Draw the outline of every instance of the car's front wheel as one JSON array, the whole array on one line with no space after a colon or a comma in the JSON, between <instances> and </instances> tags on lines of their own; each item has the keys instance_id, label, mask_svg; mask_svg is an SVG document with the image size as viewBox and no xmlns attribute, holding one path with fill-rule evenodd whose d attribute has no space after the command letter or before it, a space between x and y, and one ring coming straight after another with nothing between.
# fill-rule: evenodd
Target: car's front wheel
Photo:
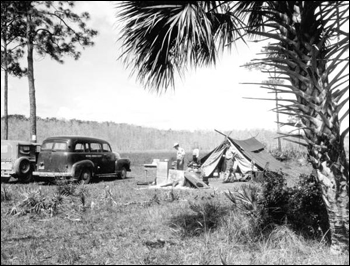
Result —
<instances>
[{"instance_id":1,"label":"car's front wheel","mask_svg":"<svg viewBox=\"0 0 350 266\"><path fill-rule=\"evenodd\" d=\"M119 174L118 172L118 177L121 179L126 179L127 177L127 169L124 167L123 166L121 170Z\"/></svg>"},{"instance_id":2,"label":"car's front wheel","mask_svg":"<svg viewBox=\"0 0 350 266\"><path fill-rule=\"evenodd\" d=\"M86 184L90 183L91 181L92 175L90 170L88 169L83 169L81 173L80 178L81 183Z\"/></svg>"}]
</instances>

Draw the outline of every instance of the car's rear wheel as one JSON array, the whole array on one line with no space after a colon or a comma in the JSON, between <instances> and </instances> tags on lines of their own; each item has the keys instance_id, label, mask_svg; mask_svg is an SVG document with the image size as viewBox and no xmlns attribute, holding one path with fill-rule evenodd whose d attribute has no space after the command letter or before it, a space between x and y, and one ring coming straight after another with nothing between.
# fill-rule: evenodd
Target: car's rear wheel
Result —
<instances>
[{"instance_id":1,"label":"car's rear wheel","mask_svg":"<svg viewBox=\"0 0 350 266\"><path fill-rule=\"evenodd\" d=\"M33 181L34 181L33 176L31 172L28 173L24 175L19 177L19 181L22 183L29 183Z\"/></svg>"},{"instance_id":2,"label":"car's rear wheel","mask_svg":"<svg viewBox=\"0 0 350 266\"><path fill-rule=\"evenodd\" d=\"M127 177L127 169L124 167L123 166L119 174L118 175L119 178L122 179L126 179Z\"/></svg>"},{"instance_id":3,"label":"car's rear wheel","mask_svg":"<svg viewBox=\"0 0 350 266\"><path fill-rule=\"evenodd\" d=\"M14 166L16 174L16 176L19 180L20 182L27 183L28 183L34 180L33 179L31 165L30 161L26 158L20 158L15 162L15 166Z\"/></svg>"},{"instance_id":4,"label":"car's rear wheel","mask_svg":"<svg viewBox=\"0 0 350 266\"><path fill-rule=\"evenodd\" d=\"M16 174L16 175L20 176L24 176L28 174L30 172L31 168L30 161L26 158L21 158L17 159L14 166Z\"/></svg>"},{"instance_id":5,"label":"car's rear wheel","mask_svg":"<svg viewBox=\"0 0 350 266\"><path fill-rule=\"evenodd\" d=\"M87 184L91 182L92 175L90 170L88 169L83 169L80 176L80 182L84 184Z\"/></svg>"}]
</instances>

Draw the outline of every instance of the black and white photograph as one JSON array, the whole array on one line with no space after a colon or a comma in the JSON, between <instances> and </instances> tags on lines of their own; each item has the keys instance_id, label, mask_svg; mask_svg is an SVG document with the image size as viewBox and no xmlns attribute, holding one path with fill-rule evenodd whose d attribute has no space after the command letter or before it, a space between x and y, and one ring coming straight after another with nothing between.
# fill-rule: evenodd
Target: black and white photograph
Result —
<instances>
[{"instance_id":1,"label":"black and white photograph","mask_svg":"<svg viewBox=\"0 0 350 266\"><path fill-rule=\"evenodd\" d=\"M101 264L124 265L294 265L349 265L349 1L1 1L1 265L92 265Z\"/></svg>"}]
</instances>

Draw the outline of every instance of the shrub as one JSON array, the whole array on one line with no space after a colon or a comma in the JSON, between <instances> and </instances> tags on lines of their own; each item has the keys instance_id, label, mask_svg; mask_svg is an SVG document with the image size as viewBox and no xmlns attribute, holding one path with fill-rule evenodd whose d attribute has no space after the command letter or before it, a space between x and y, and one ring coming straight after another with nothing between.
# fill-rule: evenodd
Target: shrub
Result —
<instances>
[{"instance_id":1,"label":"shrub","mask_svg":"<svg viewBox=\"0 0 350 266\"><path fill-rule=\"evenodd\" d=\"M322 236L322 232L320 230L325 212L325 206L322 197L322 193L320 185L317 183L313 175L308 176L303 174L299 176L299 181L294 187L290 188L287 187L283 174L278 174L270 172L265 172L265 179L263 183L263 200L259 203L263 205L262 209L264 213L261 216L263 220L261 225L276 224L288 224L291 228L305 236L313 238Z\"/></svg>"},{"instance_id":2,"label":"shrub","mask_svg":"<svg viewBox=\"0 0 350 266\"><path fill-rule=\"evenodd\" d=\"M196 203L194 202L190 202L190 209L197 214L197 221L200 226L197 230L201 231L204 230L204 233L205 232L211 229L215 229L218 225L219 221L223 214L222 209L219 204L213 201L207 201L205 202Z\"/></svg>"},{"instance_id":3,"label":"shrub","mask_svg":"<svg viewBox=\"0 0 350 266\"><path fill-rule=\"evenodd\" d=\"M287 187L286 181L283 174L278 174L273 172L269 172L265 171L262 185L263 189L262 193L263 195L261 202L259 202L262 206L262 222L263 226L270 224L282 224L287 215L288 210L289 198L291 189Z\"/></svg>"},{"instance_id":4,"label":"shrub","mask_svg":"<svg viewBox=\"0 0 350 266\"><path fill-rule=\"evenodd\" d=\"M305 235L311 237L315 236L320 237L322 232L319 229L323 227L322 223L326 215L327 218L326 208L325 204L322 198L322 189L316 181L315 176L311 175L306 175L302 174L299 178L299 182L293 188L291 191L288 207L288 217L289 221L293 226L295 230L299 230Z\"/></svg>"},{"instance_id":5,"label":"shrub","mask_svg":"<svg viewBox=\"0 0 350 266\"><path fill-rule=\"evenodd\" d=\"M270 150L271 155L278 160L282 161L286 161L295 159L306 158L307 154L307 151L294 148L289 148L291 149L286 149L282 151L281 151L277 149Z\"/></svg>"},{"instance_id":6,"label":"shrub","mask_svg":"<svg viewBox=\"0 0 350 266\"><path fill-rule=\"evenodd\" d=\"M293 187L288 187L285 179L283 173L277 173L265 171L261 189L255 186L243 186L239 191L229 192L225 194L233 204L234 208L250 218L250 223L255 229L256 233L267 233L277 225L286 225L296 232L301 234L306 237L311 238L321 238L323 233L320 229L324 229L324 217L327 217L326 212L326 208L322 198L321 188L316 181L314 176L300 175L298 183Z\"/></svg>"},{"instance_id":7,"label":"shrub","mask_svg":"<svg viewBox=\"0 0 350 266\"><path fill-rule=\"evenodd\" d=\"M6 187L5 185L1 187L1 202L3 202L10 201L12 198L11 190L7 189L10 187Z\"/></svg>"},{"instance_id":8,"label":"shrub","mask_svg":"<svg viewBox=\"0 0 350 266\"><path fill-rule=\"evenodd\" d=\"M243 185L240 189L236 188L232 193L231 191L225 192L226 197L233 203L233 209L230 216L226 220L227 229L225 229L227 232L230 240L238 242L244 244L257 242L261 235L261 221L262 208L261 199L262 195L260 186L252 184L247 185Z\"/></svg>"},{"instance_id":9,"label":"shrub","mask_svg":"<svg viewBox=\"0 0 350 266\"><path fill-rule=\"evenodd\" d=\"M21 194L24 199L10 210L9 210L8 214L15 215L37 214L41 214L47 211L48 202L46 198L42 193L41 188L38 189L24 189L21 193Z\"/></svg>"},{"instance_id":10,"label":"shrub","mask_svg":"<svg viewBox=\"0 0 350 266\"><path fill-rule=\"evenodd\" d=\"M221 222L223 217L227 214L227 208L221 205L219 201L214 198L208 198L189 202L189 208L192 212L188 212L188 210L183 209L181 213L170 220L170 227L182 237L184 238L198 236L208 233L218 228Z\"/></svg>"},{"instance_id":11,"label":"shrub","mask_svg":"<svg viewBox=\"0 0 350 266\"><path fill-rule=\"evenodd\" d=\"M30 214L49 216L51 217L60 213L74 212L85 211L86 207L85 198L88 193L85 187L77 184L59 183L57 186L57 191L50 197L43 194L41 188L35 189L24 189L21 193L24 199L18 204L12 207L8 212L9 215L15 215L20 216Z\"/></svg>"}]
</instances>

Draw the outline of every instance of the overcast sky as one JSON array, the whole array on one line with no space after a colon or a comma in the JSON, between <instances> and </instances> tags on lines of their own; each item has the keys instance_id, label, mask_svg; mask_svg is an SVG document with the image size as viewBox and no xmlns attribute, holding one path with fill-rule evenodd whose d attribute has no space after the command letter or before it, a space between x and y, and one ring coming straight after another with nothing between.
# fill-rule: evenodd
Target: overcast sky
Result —
<instances>
[{"instance_id":1,"label":"overcast sky","mask_svg":"<svg viewBox=\"0 0 350 266\"><path fill-rule=\"evenodd\" d=\"M145 90L136 80L135 76L130 76L130 69L126 69L122 62L116 59L121 55L120 43L117 41L119 34L114 4L103 1L86 1L77 3L76 12L88 11L91 16L90 26L99 31L98 36L94 39L95 46L84 49L81 57L77 62L66 56L64 64L60 64L48 57L42 58L35 55L35 77L37 108L37 115L43 118L50 117L96 121L110 121L159 128L159 129L190 130L202 129L209 130L239 130L261 128L276 130L276 114L270 110L275 107L275 102L242 99L245 97L255 97L270 98L274 96L258 86L239 84L245 82L260 82L268 78L257 71L250 71L240 66L250 61L262 48L261 44L249 43L249 47L241 43L229 53L225 53L217 63L216 67L202 68L186 72L184 78L176 83L175 91L169 90L166 94L158 95ZM10 76L9 83L9 114L21 114L29 117L29 101L28 82L26 78L18 79ZM4 112L3 105L3 81L1 87L1 116Z\"/></svg>"}]
</instances>

